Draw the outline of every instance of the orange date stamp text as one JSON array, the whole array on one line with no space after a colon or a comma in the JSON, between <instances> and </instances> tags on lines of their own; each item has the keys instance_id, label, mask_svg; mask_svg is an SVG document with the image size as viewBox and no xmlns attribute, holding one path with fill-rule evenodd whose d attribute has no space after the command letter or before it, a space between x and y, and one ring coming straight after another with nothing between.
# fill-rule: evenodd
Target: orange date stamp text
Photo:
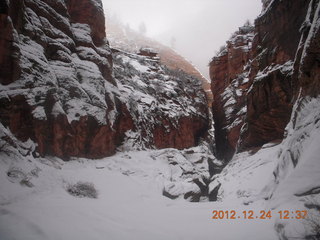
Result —
<instances>
[{"instance_id":1,"label":"orange date stamp text","mask_svg":"<svg viewBox=\"0 0 320 240\"><path fill-rule=\"evenodd\" d=\"M293 210L295 211L285 210L274 211L268 210L262 210L258 211L250 210L239 211L233 210L213 210L212 213L212 219L231 219L229 220L238 219L271 219L275 217L281 219L305 219L307 216L307 210Z\"/></svg>"}]
</instances>

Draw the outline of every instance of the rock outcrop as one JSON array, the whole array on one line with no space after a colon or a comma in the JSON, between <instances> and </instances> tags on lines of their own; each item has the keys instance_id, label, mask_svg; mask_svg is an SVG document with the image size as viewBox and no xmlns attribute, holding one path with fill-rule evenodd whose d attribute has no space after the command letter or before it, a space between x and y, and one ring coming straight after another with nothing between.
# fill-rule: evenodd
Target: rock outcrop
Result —
<instances>
[{"instance_id":1,"label":"rock outcrop","mask_svg":"<svg viewBox=\"0 0 320 240\"><path fill-rule=\"evenodd\" d=\"M310 51L304 61L300 60L304 46L310 45L307 39L311 21L307 21L309 2L312 6L309 12L316 12L316 3L307 0L299 1L263 1L263 12L255 21L254 27L244 33L243 27L238 30L228 42L227 47L218 56L214 57L210 65L210 73L212 81L212 89L214 97L213 112L216 127L215 132L219 158L230 159L235 151L242 151L259 147L268 142L283 140L284 130L289 121L293 103L297 96L302 79L317 79L318 69L316 62L317 51L315 46L319 39L314 32L313 41L313 47L308 47ZM306 65L304 77L300 75ZM311 63L306 63L309 58Z\"/></svg>"},{"instance_id":2,"label":"rock outcrop","mask_svg":"<svg viewBox=\"0 0 320 240\"><path fill-rule=\"evenodd\" d=\"M1 35L4 39L1 42L2 51L8 51L1 55L7 58L3 61L10 66L2 65L1 78L1 121L15 134L21 139L25 141L30 138L38 143L38 151L41 155L50 154L65 158L72 156L102 157L113 153L115 149L116 144L127 129L121 129L121 133L117 134L111 129L122 125L112 126L106 116L108 109L115 108L115 103L106 99L108 95L112 95L110 89L115 83L112 77L112 57L109 49L105 42L104 28L95 25L88 19L86 15L82 18L76 14L79 3L76 8L71 1L8 1L8 12L1 15ZM102 6L98 1L81 1L86 7L85 11L88 16L95 16L97 22L104 22ZM124 121L118 117L117 122Z\"/></svg>"},{"instance_id":3,"label":"rock outcrop","mask_svg":"<svg viewBox=\"0 0 320 240\"><path fill-rule=\"evenodd\" d=\"M126 136L126 142L130 141L136 148L146 147L167 148L173 147L179 149L185 148L196 145L202 136L206 136L209 127L208 112L205 94L198 79L182 71L168 69L166 66L160 64L158 59L128 53L119 51L114 52L114 72L118 87L120 91L121 101L125 103L130 113L135 124L135 131Z\"/></svg>"},{"instance_id":4,"label":"rock outcrop","mask_svg":"<svg viewBox=\"0 0 320 240\"><path fill-rule=\"evenodd\" d=\"M187 76L178 76L173 73L164 74L161 64L143 57L139 58L139 64L136 56L127 56L127 62L118 63L116 68L124 67L122 76L119 70L114 78L112 52L105 38L105 22L101 0L86 0L82 1L66 0L53 1L49 0L12 0L0 2L0 122L8 128L22 141L30 139L37 143L37 153L41 155L53 155L66 159L73 156L78 157L99 158L113 154L130 132L135 134L147 147L170 147L183 148L195 145L206 132L208 115L204 93L198 83ZM144 97L155 98L154 103L145 107L134 97L137 92L144 92ZM171 84L167 92L155 89L142 81L152 81L160 85ZM148 127L149 122L141 123L142 119L155 118L152 127ZM132 71L128 77L125 67L131 67ZM178 99L171 99L171 95L180 94ZM192 92L187 91L189 81ZM178 79L184 86L177 84ZM153 73L158 75L150 79ZM184 111L186 107L190 107L188 111ZM162 98L156 98L158 93Z\"/></svg>"}]
</instances>

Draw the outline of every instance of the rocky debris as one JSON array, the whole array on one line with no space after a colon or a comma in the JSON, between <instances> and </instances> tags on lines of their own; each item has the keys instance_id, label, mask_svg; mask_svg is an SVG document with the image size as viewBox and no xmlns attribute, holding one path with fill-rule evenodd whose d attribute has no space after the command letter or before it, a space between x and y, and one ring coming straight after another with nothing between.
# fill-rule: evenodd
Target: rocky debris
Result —
<instances>
[{"instance_id":1,"label":"rocky debris","mask_svg":"<svg viewBox=\"0 0 320 240\"><path fill-rule=\"evenodd\" d=\"M29 139L37 143L37 150L41 156L54 155L67 160L71 157L99 158L114 154L116 149L131 132L135 132L145 147L173 147L182 148L194 146L206 133L208 122L208 114L204 92L195 79L176 73L170 73L156 61L147 60L147 57L127 56L121 71L118 63L115 71L116 79L113 75L113 58L111 50L105 38L105 22L101 0L72 1L30 0L22 1L13 0L2 2L0 16L0 83L0 119L4 126L9 128L20 140L25 141ZM140 99L144 98L154 100L147 103ZM171 98L179 95L177 99Z\"/></svg>"},{"instance_id":2,"label":"rocky debris","mask_svg":"<svg viewBox=\"0 0 320 240\"><path fill-rule=\"evenodd\" d=\"M156 161L162 161L169 166L169 171L166 173L162 172L165 178L162 194L171 199L175 199L182 197L191 202L207 201L211 200L209 193L210 175L208 170L210 162L218 168L221 168L221 162L210 158L211 152L205 145L200 145L200 146L180 151L172 149L160 150L155 152L150 156Z\"/></svg>"},{"instance_id":3,"label":"rocky debris","mask_svg":"<svg viewBox=\"0 0 320 240\"><path fill-rule=\"evenodd\" d=\"M8 179L10 182L15 183L17 182L21 184L22 186L33 187L33 185L30 180L30 177L26 174L20 169L14 168L10 168L7 173Z\"/></svg>"},{"instance_id":4,"label":"rocky debris","mask_svg":"<svg viewBox=\"0 0 320 240\"><path fill-rule=\"evenodd\" d=\"M298 94L302 79L300 72L306 60L302 61L298 59L302 53L304 44L307 43L307 33L303 32L308 31L305 20L308 11L309 1L264 1L265 8L260 16L255 21L254 27L246 26L235 33L227 43L227 47L210 62L210 74L212 81L212 89L214 97L213 108L213 115L215 122L215 130L218 158L230 159L236 151L243 151L260 146L271 141L278 141L283 139L284 130L290 118L292 107L292 103ZM315 59L318 53L314 44L310 49L310 54L305 59L309 58L311 63L306 64L306 70L305 79L318 76L318 69ZM314 31L313 42L318 42L316 33ZM308 72L311 65L312 73ZM312 11L316 11L314 5Z\"/></svg>"},{"instance_id":5,"label":"rocky debris","mask_svg":"<svg viewBox=\"0 0 320 240\"><path fill-rule=\"evenodd\" d=\"M221 185L221 183L219 183L216 185L211 189L210 190L210 186L209 184L209 189L208 193L209 197L209 201L216 201L218 200L218 196Z\"/></svg>"}]
</instances>

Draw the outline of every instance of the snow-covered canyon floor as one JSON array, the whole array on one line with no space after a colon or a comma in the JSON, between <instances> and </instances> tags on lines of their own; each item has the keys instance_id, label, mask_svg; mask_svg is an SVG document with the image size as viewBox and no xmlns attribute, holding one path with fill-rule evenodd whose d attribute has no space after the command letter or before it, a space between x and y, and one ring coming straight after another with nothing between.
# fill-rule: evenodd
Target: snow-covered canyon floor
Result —
<instances>
[{"instance_id":1,"label":"snow-covered canyon floor","mask_svg":"<svg viewBox=\"0 0 320 240\"><path fill-rule=\"evenodd\" d=\"M29 240L44 239L108 239L112 240L139 239L184 239L217 239L221 240L244 239L252 239L273 240L277 238L273 229L274 219L269 220L219 219L212 219L212 210L234 210L239 213L245 210L254 210L258 212L266 208L265 201L260 200L248 205L243 205L243 199L232 196L233 190L226 185L225 194L230 188L230 196L226 201L214 202L189 202L181 198L172 200L163 196L162 192L164 185L180 171L173 171L160 155L165 152L176 151L175 158L179 157L178 150L167 149L161 150L119 153L114 156L99 160L75 159L69 162L64 162L56 158L34 158L30 156L23 159L11 157L1 154L0 187L0 240L19 239ZM69 194L66 189L77 182L87 182L92 183L98 193L97 198L76 197ZM260 164L251 164L243 159L246 166L241 166L241 162L234 162L239 170L244 167L248 170L243 172L242 179L257 181L258 174L254 176L255 172L249 171L266 165L272 170L273 161L260 158ZM230 176L225 176L223 181L228 182L235 170L231 168ZM234 187L243 183L238 174ZM179 187L188 187L186 182Z\"/></svg>"},{"instance_id":2,"label":"snow-covered canyon floor","mask_svg":"<svg viewBox=\"0 0 320 240\"><path fill-rule=\"evenodd\" d=\"M213 156L205 145L183 150L169 149L136 151L123 147L113 156L98 160L74 158L66 162L58 158L40 158L35 151L35 144L31 141L21 142L14 137L9 130L1 125L0 158L0 240L36 240L93 239L124 240L128 239L191 240L197 239L240 240L315 239L320 224L319 211L319 144L320 129L319 99L306 99L295 104L300 107L299 115L294 114L287 128L286 138L279 144L266 144L256 152L251 151L236 154L220 173L210 176L209 161L217 166L221 163ZM200 191L193 179L208 181L209 193L221 184L217 197L219 201L211 202L203 195L199 198L200 202L190 202L185 199L186 193ZM214 210L236 211L237 219L212 219ZM259 219L260 211L272 209L272 219ZM307 219L295 219L297 211L308 211ZM279 211L289 210L289 219L280 219ZM243 211L247 211L248 216L250 210L254 211L253 219L243 219ZM164 190L177 198L173 200L162 195ZM77 183L90 183L83 189L77 189ZM83 192L96 198L74 196L77 192L80 196Z\"/></svg>"}]
</instances>

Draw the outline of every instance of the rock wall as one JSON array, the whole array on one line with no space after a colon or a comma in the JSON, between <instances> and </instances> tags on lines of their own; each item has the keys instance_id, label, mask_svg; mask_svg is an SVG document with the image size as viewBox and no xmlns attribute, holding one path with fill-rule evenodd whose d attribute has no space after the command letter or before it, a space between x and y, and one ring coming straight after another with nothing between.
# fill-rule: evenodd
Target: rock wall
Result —
<instances>
[{"instance_id":1,"label":"rock wall","mask_svg":"<svg viewBox=\"0 0 320 240\"><path fill-rule=\"evenodd\" d=\"M101 0L85 0L81 1L65 0L11 0L1 2L0 11L0 120L4 126L10 129L20 140L25 141L29 138L38 144L36 155L54 155L68 160L72 156L78 157L99 158L113 154L127 136L129 131L136 132L142 140L149 147L172 147L183 148L195 145L206 131L208 114L207 110L201 106L206 104L206 99L198 106L190 102L193 112L186 112L172 118L162 110L151 112L144 108L137 112L132 111L131 106L135 105L139 107L139 103L135 103L133 98L125 94L125 88L135 92L139 86L130 86L129 78L117 75L114 79L113 66L113 56L105 37L105 21ZM158 120L153 128L145 127L149 123L140 124L139 119L148 114L154 114L171 123L164 126L166 131L172 134L159 134L155 129L161 129L162 123ZM134 74L136 81L146 75L141 69L149 68L142 63ZM141 128L152 130L157 136L151 135L145 139ZM196 97L188 94L181 94L187 101L191 102ZM180 128L174 122L179 121L183 122L190 117L184 127ZM177 111L184 109L183 102L176 101ZM161 77L158 80L161 84L169 80L171 76ZM203 123L200 128L197 119L192 116L198 116ZM144 93L155 96L155 90ZM198 95L202 96L203 92L200 88ZM167 108L171 108L173 103L169 102ZM155 63L155 67L160 67L160 63ZM180 78L172 77L173 82ZM145 83L141 88L148 89ZM186 141L176 140L184 137ZM182 91L183 87L176 87Z\"/></svg>"},{"instance_id":2,"label":"rock wall","mask_svg":"<svg viewBox=\"0 0 320 240\"><path fill-rule=\"evenodd\" d=\"M125 103L132 117L135 124L135 128L134 132L126 136L126 140L130 140L134 148L148 147L165 148L173 147L179 149L183 149L188 147L197 145L201 137L206 136L210 124L209 121L206 97L201 85L201 81L197 78L182 71L176 70L172 70L161 64L159 59L156 59L124 52L117 50L114 54L114 68L115 78L120 91L121 101Z\"/></svg>"},{"instance_id":3,"label":"rock wall","mask_svg":"<svg viewBox=\"0 0 320 240\"><path fill-rule=\"evenodd\" d=\"M210 76L212 80L212 90L214 98L212 110L215 127L215 134L217 153L217 157L220 158L230 159L232 156L236 148L241 128L243 124L244 115L246 114L246 102L245 100L249 85L249 75L250 69L248 64L251 57L251 52L253 36L253 27L248 24L240 29L231 37L226 46L221 48L220 52L217 56L213 58L210 64Z\"/></svg>"},{"instance_id":4,"label":"rock wall","mask_svg":"<svg viewBox=\"0 0 320 240\"><path fill-rule=\"evenodd\" d=\"M246 34L245 41L235 41L244 38L240 28L228 42L226 50L221 54L213 58L210 64L210 72L212 83L212 89L214 97L213 110L216 129L217 150L220 158L230 159L234 152L247 150L259 147L268 142L282 140L285 128L290 118L293 102L297 95L302 80L309 77L301 78L299 71L305 65L312 69L318 68L314 55L317 51L315 45L308 55L312 64L299 61L298 58L306 41L305 31L309 31L310 25L304 20L308 14L309 0L295 1L264 1L264 7L262 13L255 21L253 31ZM313 72L312 79L318 76L317 70L310 70ZM314 36L313 40L314 44L319 40ZM247 39L251 45L245 48ZM312 8L314 12L316 8L314 2ZM307 76L311 74L306 70ZM230 63L233 67L229 67Z\"/></svg>"}]
</instances>

